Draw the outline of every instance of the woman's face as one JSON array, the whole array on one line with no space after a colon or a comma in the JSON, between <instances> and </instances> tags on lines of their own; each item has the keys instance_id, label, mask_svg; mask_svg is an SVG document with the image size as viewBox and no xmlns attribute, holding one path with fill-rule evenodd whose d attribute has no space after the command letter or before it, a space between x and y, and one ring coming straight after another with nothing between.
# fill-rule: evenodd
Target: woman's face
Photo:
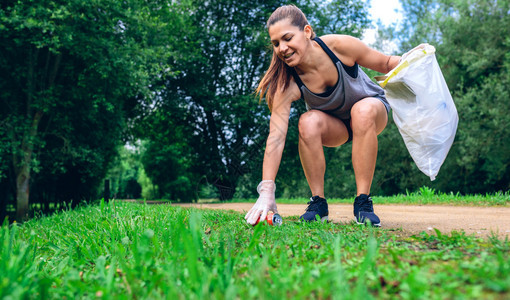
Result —
<instances>
[{"instance_id":1,"label":"woman's face","mask_svg":"<svg viewBox=\"0 0 510 300\"><path fill-rule=\"evenodd\" d=\"M273 49L277 56L289 66L294 67L298 65L302 61L308 45L307 40L308 35L311 35L311 28L307 25L303 31L299 29L299 27L292 25L289 18L278 21L269 27L269 35L273 45Z\"/></svg>"}]
</instances>

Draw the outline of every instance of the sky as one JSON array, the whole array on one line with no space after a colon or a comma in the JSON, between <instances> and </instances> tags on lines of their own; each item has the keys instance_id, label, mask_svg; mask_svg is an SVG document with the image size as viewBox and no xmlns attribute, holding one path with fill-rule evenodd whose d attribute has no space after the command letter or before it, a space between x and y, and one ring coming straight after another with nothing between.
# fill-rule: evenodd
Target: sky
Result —
<instances>
[{"instance_id":1,"label":"sky","mask_svg":"<svg viewBox=\"0 0 510 300\"><path fill-rule=\"evenodd\" d=\"M399 0L371 0L371 7L369 12L374 20L380 19L384 25L389 25L396 21L400 20L402 18L401 14L396 12L395 10L401 10L401 6Z\"/></svg>"},{"instance_id":2,"label":"sky","mask_svg":"<svg viewBox=\"0 0 510 300\"><path fill-rule=\"evenodd\" d=\"M371 16L374 23L374 28L376 27L377 20L381 20L382 24L387 26L399 21L402 19L402 15L396 10L401 10L401 6L399 0L370 0L371 8L368 10ZM377 29L367 29L365 32L362 39L366 44L370 45L374 43L376 35ZM388 44L388 49L379 49L389 53L394 52L397 46L393 43Z\"/></svg>"}]
</instances>

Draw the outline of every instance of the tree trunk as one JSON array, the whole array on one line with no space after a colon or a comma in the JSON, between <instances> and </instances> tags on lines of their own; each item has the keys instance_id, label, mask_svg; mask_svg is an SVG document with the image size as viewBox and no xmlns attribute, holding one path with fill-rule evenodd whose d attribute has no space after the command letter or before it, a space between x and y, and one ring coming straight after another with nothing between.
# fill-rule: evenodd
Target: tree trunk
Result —
<instances>
[{"instance_id":1,"label":"tree trunk","mask_svg":"<svg viewBox=\"0 0 510 300\"><path fill-rule=\"evenodd\" d=\"M16 174L16 194L17 202L16 219L18 222L22 222L28 219L29 205L29 188L30 172L30 168L28 164L26 164L20 168L19 174Z\"/></svg>"},{"instance_id":2,"label":"tree trunk","mask_svg":"<svg viewBox=\"0 0 510 300\"><path fill-rule=\"evenodd\" d=\"M17 204L16 219L18 222L22 222L28 218L29 206L29 189L32 157L34 149L34 141L36 137L39 123L43 115L43 111L37 111L33 118L29 131L24 133L20 149L13 149L12 152L13 162L16 179L16 200ZM17 145L14 130L11 126L8 131L13 145Z\"/></svg>"},{"instance_id":3,"label":"tree trunk","mask_svg":"<svg viewBox=\"0 0 510 300\"><path fill-rule=\"evenodd\" d=\"M8 216L7 211L7 203L9 199L10 193L11 192L8 185L9 181L8 182L0 183L0 190L6 191L4 193L0 194L0 226L2 225L6 217Z\"/></svg>"}]
</instances>

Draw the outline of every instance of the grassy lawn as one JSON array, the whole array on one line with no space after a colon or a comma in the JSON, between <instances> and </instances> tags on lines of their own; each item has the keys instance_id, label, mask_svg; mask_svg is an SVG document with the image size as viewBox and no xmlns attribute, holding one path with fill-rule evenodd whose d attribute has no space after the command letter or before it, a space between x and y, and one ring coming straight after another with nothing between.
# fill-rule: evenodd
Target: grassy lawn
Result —
<instances>
[{"instance_id":1,"label":"grassy lawn","mask_svg":"<svg viewBox=\"0 0 510 300\"><path fill-rule=\"evenodd\" d=\"M103 203L32 220L21 225L3 225L0 229L0 299L72 299L76 298L133 299L366 299L374 298L383 299L510 299L510 241L494 238L482 239L456 232L447 235L440 232L407 236L396 230L375 229L349 225L335 224L301 223L288 218L280 228L262 225L251 227L244 222L242 214L234 212L188 209L163 205L148 205L133 203Z\"/></svg>"}]
</instances>

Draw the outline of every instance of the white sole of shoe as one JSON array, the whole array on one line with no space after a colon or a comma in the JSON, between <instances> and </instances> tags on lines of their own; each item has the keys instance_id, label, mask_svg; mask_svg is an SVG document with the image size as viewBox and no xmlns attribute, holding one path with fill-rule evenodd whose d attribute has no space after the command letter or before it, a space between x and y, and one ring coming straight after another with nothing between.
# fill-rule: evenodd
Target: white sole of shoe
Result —
<instances>
[{"instance_id":1,"label":"white sole of shoe","mask_svg":"<svg viewBox=\"0 0 510 300\"><path fill-rule=\"evenodd\" d=\"M356 220L358 219L355 219L356 224L359 225L366 225L366 223L361 223ZM376 223L378 224L372 224L373 227L381 227L381 223Z\"/></svg>"}]
</instances>

